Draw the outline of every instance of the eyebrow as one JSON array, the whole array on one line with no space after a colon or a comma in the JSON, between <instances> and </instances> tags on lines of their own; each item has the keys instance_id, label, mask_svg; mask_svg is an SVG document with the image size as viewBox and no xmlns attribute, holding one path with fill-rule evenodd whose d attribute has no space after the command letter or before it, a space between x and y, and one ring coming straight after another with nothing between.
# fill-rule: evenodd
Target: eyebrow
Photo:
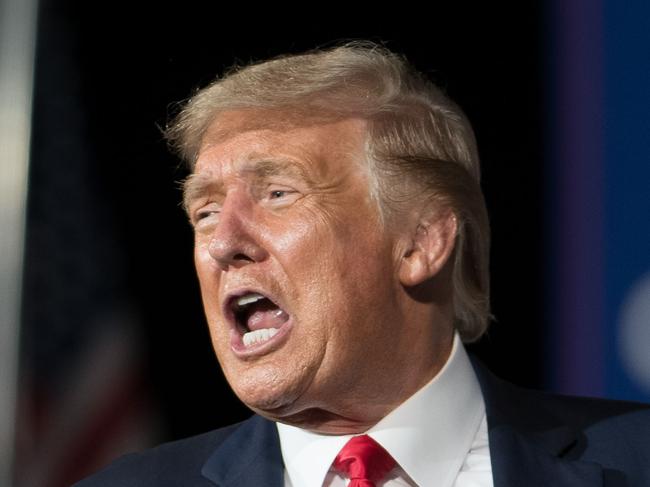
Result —
<instances>
[{"instance_id":1,"label":"eyebrow","mask_svg":"<svg viewBox=\"0 0 650 487\"><path fill-rule=\"evenodd\" d=\"M263 179L279 175L286 175L313 184L312 180L303 167L292 160L288 159L280 159L270 160L265 159L252 162L247 162L237 171L240 173L253 175L255 179ZM193 202L210 194L220 193L224 193L224 185L222 180L213 177L207 174L193 173L181 182L183 194L183 206L186 212L189 212L189 207Z\"/></svg>"},{"instance_id":2,"label":"eyebrow","mask_svg":"<svg viewBox=\"0 0 650 487\"><path fill-rule=\"evenodd\" d=\"M183 200L182 205L185 211L189 214L190 206L193 202L200 199L206 195L221 192L223 189L223 183L213 179L206 175L202 174L193 173L181 182L181 186L183 195Z\"/></svg>"}]
</instances>

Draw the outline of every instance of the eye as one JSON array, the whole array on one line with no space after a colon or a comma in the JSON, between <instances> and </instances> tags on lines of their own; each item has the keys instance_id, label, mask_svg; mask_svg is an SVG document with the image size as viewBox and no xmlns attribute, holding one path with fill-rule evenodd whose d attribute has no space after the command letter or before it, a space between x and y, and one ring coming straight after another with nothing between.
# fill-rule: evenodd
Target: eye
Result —
<instances>
[{"instance_id":1,"label":"eye","mask_svg":"<svg viewBox=\"0 0 650 487\"><path fill-rule=\"evenodd\" d=\"M287 195L288 193L288 191L284 190L274 190L270 192L270 199L274 199L281 198Z\"/></svg>"},{"instance_id":2,"label":"eye","mask_svg":"<svg viewBox=\"0 0 650 487\"><path fill-rule=\"evenodd\" d=\"M212 202L195 210L192 215L192 222L195 226L213 221L217 218L220 212L220 207L216 202Z\"/></svg>"},{"instance_id":3,"label":"eye","mask_svg":"<svg viewBox=\"0 0 650 487\"><path fill-rule=\"evenodd\" d=\"M197 212L196 213L196 220L199 221L219 213L219 211L217 210L201 210Z\"/></svg>"},{"instance_id":4,"label":"eye","mask_svg":"<svg viewBox=\"0 0 650 487\"><path fill-rule=\"evenodd\" d=\"M261 187L260 199L271 208L278 209L287 207L294 203L300 196L300 192L293 187L282 184L270 184L262 189Z\"/></svg>"}]
</instances>

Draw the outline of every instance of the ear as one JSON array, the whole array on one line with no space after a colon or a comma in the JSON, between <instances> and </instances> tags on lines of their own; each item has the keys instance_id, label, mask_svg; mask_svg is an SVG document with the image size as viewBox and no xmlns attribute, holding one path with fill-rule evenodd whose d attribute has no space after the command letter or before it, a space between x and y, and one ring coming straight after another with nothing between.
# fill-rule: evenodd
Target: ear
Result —
<instances>
[{"instance_id":1,"label":"ear","mask_svg":"<svg viewBox=\"0 0 650 487\"><path fill-rule=\"evenodd\" d=\"M411 236L410 245L403 254L399 269L399 278L402 285L410 287L415 286L438 274L452 255L455 244L458 227L457 218L451 210L434 211L425 218L420 218Z\"/></svg>"}]
</instances>

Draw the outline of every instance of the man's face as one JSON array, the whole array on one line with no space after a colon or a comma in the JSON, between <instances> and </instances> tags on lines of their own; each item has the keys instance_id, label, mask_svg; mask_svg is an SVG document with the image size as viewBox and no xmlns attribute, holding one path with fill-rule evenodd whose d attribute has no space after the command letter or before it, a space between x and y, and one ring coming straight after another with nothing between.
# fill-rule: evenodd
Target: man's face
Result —
<instances>
[{"instance_id":1,"label":"man's face","mask_svg":"<svg viewBox=\"0 0 650 487\"><path fill-rule=\"evenodd\" d=\"M419 332L403 325L400 286L397 277L396 237L381 228L378 205L370 196L368 175L364 167L365 121L352 119L326 124L280 126L256 122L265 115L249 111L234 111L219 115L207 133L193 174L186 185L186 202L195 231L195 261L213 345L226 377L242 402L266 416L291 422L293 417L318 412L346 415L347 402L372 400L380 404L389 401L385 388Z\"/></svg>"}]
</instances>

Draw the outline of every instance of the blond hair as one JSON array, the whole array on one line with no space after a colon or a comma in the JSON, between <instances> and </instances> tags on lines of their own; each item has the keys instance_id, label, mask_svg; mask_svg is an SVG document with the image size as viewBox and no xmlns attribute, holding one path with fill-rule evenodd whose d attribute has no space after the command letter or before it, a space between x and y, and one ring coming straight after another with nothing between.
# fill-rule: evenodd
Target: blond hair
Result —
<instances>
[{"instance_id":1,"label":"blond hair","mask_svg":"<svg viewBox=\"0 0 650 487\"><path fill-rule=\"evenodd\" d=\"M434 85L411 67L403 57L373 43L355 42L338 47L282 57L232 70L190 98L168 128L166 134L171 144L192 167L195 161L207 128L220 112L250 108L289 111L299 120L361 118L368 122L368 159L374 183L371 189L376 196L384 213L390 216L413 201L431 198L453 211L458 223L452 280L454 299L455 327L465 342L477 340L486 330L490 319L489 300L489 227L486 208L480 186L480 169L473 131L462 111Z\"/></svg>"}]
</instances>

